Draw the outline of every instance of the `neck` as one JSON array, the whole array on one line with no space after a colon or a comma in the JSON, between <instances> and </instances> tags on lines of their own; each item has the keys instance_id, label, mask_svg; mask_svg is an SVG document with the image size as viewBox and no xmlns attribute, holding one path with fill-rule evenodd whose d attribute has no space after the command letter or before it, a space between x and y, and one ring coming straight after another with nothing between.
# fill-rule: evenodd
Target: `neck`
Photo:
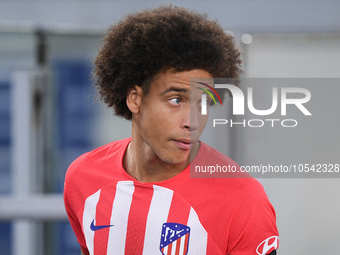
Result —
<instances>
[{"instance_id":1,"label":"neck","mask_svg":"<svg viewBox=\"0 0 340 255\"><path fill-rule=\"evenodd\" d=\"M144 183L151 182L158 182L167 180L175 176L185 169L190 163L190 156L185 162L178 164L171 164L163 161L154 153L150 147L138 139L138 136L134 136L132 133L131 143L129 144L124 156L124 168L127 173L134 178L139 181ZM191 150L191 158L194 158L198 152L200 145L198 142Z\"/></svg>"}]
</instances>

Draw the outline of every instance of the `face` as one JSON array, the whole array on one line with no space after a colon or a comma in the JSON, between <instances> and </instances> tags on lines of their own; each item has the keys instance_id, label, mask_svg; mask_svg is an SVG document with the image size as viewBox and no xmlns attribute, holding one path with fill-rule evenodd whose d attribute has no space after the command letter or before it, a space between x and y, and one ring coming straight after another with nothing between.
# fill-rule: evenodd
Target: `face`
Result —
<instances>
[{"instance_id":1,"label":"face","mask_svg":"<svg viewBox=\"0 0 340 255\"><path fill-rule=\"evenodd\" d=\"M170 70L156 76L150 87L148 94L142 96L137 114L133 114L133 126L135 126L135 137L139 142L142 148L149 157L154 160L160 160L168 164L179 164L188 163L191 150L198 150L199 146L198 140L208 120L208 115L201 115L201 95L204 91L195 87L202 86L194 82L190 83L190 79L204 78L207 82L207 78L212 84L212 75L204 70L196 69L195 70L180 72L176 73Z\"/></svg>"}]
</instances>

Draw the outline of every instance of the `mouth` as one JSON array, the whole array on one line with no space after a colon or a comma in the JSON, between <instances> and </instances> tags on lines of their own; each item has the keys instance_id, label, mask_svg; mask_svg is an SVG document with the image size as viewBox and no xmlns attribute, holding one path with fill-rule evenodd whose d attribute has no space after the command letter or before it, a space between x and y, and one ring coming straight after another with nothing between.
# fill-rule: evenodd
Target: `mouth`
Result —
<instances>
[{"instance_id":1,"label":"mouth","mask_svg":"<svg viewBox=\"0 0 340 255\"><path fill-rule=\"evenodd\" d=\"M183 150L189 150L196 142L196 140L184 139L180 139L176 140L173 140L178 147Z\"/></svg>"}]
</instances>

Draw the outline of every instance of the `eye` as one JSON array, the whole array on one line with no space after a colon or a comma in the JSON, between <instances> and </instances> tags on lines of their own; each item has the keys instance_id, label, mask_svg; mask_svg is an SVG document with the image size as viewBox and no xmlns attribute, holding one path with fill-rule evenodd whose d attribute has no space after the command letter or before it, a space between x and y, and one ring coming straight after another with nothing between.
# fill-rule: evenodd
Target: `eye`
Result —
<instances>
[{"instance_id":1,"label":"eye","mask_svg":"<svg viewBox=\"0 0 340 255\"><path fill-rule=\"evenodd\" d=\"M209 106L211 103L212 102L212 98L211 97L207 95L206 98L206 100L205 101L207 106ZM199 104L202 104L204 102L200 101Z\"/></svg>"},{"instance_id":2,"label":"eye","mask_svg":"<svg viewBox=\"0 0 340 255\"><path fill-rule=\"evenodd\" d=\"M181 99L177 97L177 98L170 99L169 102L174 105L179 105L181 103Z\"/></svg>"},{"instance_id":3,"label":"eye","mask_svg":"<svg viewBox=\"0 0 340 255\"><path fill-rule=\"evenodd\" d=\"M212 101L213 101L211 97L207 97L207 105L210 105Z\"/></svg>"}]
</instances>

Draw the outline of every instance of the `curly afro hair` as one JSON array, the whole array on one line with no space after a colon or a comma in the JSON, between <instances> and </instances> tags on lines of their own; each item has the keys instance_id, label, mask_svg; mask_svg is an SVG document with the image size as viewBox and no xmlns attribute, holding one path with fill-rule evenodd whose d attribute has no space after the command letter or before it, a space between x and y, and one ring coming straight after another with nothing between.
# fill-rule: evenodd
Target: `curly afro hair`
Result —
<instances>
[{"instance_id":1,"label":"curly afro hair","mask_svg":"<svg viewBox=\"0 0 340 255\"><path fill-rule=\"evenodd\" d=\"M109 107L113 107L116 115L131 120L132 114L125 103L128 91L136 85L141 86L145 94L147 94L151 83L156 74L171 69L177 72L198 69L202 69L210 73L216 78L237 78L242 71L240 53L235 47L232 36L226 34L220 26L214 21L208 20L206 15L202 15L179 7L163 6L156 9L148 10L129 15L123 20L109 29L95 62L94 77L100 97Z\"/></svg>"}]
</instances>

